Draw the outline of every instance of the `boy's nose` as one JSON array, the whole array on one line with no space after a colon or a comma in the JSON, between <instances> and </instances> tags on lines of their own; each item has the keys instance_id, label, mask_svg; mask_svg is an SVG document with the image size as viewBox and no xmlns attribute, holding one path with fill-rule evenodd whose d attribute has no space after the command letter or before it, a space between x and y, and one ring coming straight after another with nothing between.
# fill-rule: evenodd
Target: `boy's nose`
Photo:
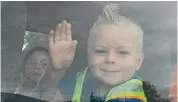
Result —
<instances>
[{"instance_id":1,"label":"boy's nose","mask_svg":"<svg viewBox=\"0 0 178 102\"><path fill-rule=\"evenodd\" d=\"M109 64L115 64L115 54L113 53L108 53L106 56L105 62Z\"/></svg>"}]
</instances>

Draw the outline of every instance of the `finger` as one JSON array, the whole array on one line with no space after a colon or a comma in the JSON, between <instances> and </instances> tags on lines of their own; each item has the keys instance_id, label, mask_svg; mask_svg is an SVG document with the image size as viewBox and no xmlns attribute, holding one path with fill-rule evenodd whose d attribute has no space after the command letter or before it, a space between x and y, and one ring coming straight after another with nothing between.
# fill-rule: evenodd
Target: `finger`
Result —
<instances>
[{"instance_id":1,"label":"finger","mask_svg":"<svg viewBox=\"0 0 178 102\"><path fill-rule=\"evenodd\" d=\"M61 36L61 41L65 41L65 33L66 25L67 21L63 20L61 30L60 34L61 32L60 38Z\"/></svg>"},{"instance_id":2,"label":"finger","mask_svg":"<svg viewBox=\"0 0 178 102\"><path fill-rule=\"evenodd\" d=\"M65 32L66 36L66 41L72 41L72 37L71 28L71 24L69 23L67 23L66 28L66 34Z\"/></svg>"},{"instance_id":3,"label":"finger","mask_svg":"<svg viewBox=\"0 0 178 102\"><path fill-rule=\"evenodd\" d=\"M66 34L68 29L67 28L68 22L66 21L64 25L65 29L64 28L64 33L65 41L67 41L67 34Z\"/></svg>"},{"instance_id":4,"label":"finger","mask_svg":"<svg viewBox=\"0 0 178 102\"><path fill-rule=\"evenodd\" d=\"M54 32L54 37L55 41L58 40L60 41L60 37L61 33L60 33L62 25L63 24L58 23L60 24L57 24L55 34ZM56 40L56 38L57 38L57 39Z\"/></svg>"},{"instance_id":5,"label":"finger","mask_svg":"<svg viewBox=\"0 0 178 102\"><path fill-rule=\"evenodd\" d=\"M49 41L50 46L51 45L55 43L54 36L54 32L55 31L51 30L50 29L48 37Z\"/></svg>"},{"instance_id":6,"label":"finger","mask_svg":"<svg viewBox=\"0 0 178 102\"><path fill-rule=\"evenodd\" d=\"M65 34L61 34L60 39L61 37L61 41L66 41L66 37Z\"/></svg>"}]
</instances>

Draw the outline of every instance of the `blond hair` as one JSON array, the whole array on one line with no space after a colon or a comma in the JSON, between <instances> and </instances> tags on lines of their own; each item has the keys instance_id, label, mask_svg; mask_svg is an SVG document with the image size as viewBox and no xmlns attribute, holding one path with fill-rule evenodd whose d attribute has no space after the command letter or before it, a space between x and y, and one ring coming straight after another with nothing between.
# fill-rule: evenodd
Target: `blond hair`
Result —
<instances>
[{"instance_id":1,"label":"blond hair","mask_svg":"<svg viewBox=\"0 0 178 102\"><path fill-rule=\"evenodd\" d=\"M142 53L143 53L143 32L140 26L138 25L134 22L130 20L130 19L123 16L119 13L119 9L120 9L118 5L116 4L111 3L107 5L103 8L103 9L102 13L99 15L97 20L92 27L89 33L88 44L88 52L90 51L92 46L91 47L91 43L94 41L91 41L92 37L90 36L95 35L97 29L96 28L102 25L107 24L117 24L115 25L123 24L127 24L132 25L129 27L134 27L136 31L134 34L135 34L135 37L138 44L139 51Z\"/></svg>"}]
</instances>

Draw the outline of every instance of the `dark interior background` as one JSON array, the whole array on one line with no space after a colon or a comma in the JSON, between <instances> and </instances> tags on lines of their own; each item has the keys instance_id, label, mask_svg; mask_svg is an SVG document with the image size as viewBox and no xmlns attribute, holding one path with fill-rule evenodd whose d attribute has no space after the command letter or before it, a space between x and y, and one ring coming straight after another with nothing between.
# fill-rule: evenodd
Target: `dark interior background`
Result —
<instances>
[{"instance_id":1,"label":"dark interior background","mask_svg":"<svg viewBox=\"0 0 178 102\"><path fill-rule=\"evenodd\" d=\"M109 2L94 1L82 2L70 2L68 1L64 2L60 1L56 2L39 2L35 1L23 2L7 2L3 1L5 2L1 2L1 48L2 59L1 61L2 65L1 70L2 80L11 80L15 74L18 67L20 67L21 61L21 51L23 43L23 37L26 31L40 32L46 34L51 29L55 28L56 23L60 22L65 19L72 23L72 28L73 38L79 41L77 48L76 60L74 62L74 66L78 68L72 69L70 71L83 69L85 67L81 63L87 64L86 55L86 48L88 33L92 25L97 18L98 14L102 9L104 5ZM117 2L121 8L120 12L125 16L140 24L144 32L144 49L145 59L142 67L139 73L143 80L150 81L160 89L160 93L165 96L168 96L169 92L169 88L171 84L172 78L172 72L174 71L175 65L177 62L177 2L175 1L170 2L166 1L162 2L158 1L140 1L136 2L130 1L128 2L124 1L122 2Z\"/></svg>"}]
</instances>

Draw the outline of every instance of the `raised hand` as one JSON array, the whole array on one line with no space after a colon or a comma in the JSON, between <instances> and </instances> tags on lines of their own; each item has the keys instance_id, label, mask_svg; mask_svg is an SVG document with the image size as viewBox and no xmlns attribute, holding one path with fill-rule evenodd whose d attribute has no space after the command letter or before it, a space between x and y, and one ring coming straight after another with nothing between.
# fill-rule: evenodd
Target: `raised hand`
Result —
<instances>
[{"instance_id":1,"label":"raised hand","mask_svg":"<svg viewBox=\"0 0 178 102\"><path fill-rule=\"evenodd\" d=\"M71 24L64 20L62 23L57 24L56 29L56 31L55 32L51 30L49 34L50 34L49 39L49 50L52 62L53 65L56 70L60 70L64 68L70 67L70 66L73 61L75 53L77 42L75 39L73 42L72 37L71 28Z\"/></svg>"}]
</instances>

